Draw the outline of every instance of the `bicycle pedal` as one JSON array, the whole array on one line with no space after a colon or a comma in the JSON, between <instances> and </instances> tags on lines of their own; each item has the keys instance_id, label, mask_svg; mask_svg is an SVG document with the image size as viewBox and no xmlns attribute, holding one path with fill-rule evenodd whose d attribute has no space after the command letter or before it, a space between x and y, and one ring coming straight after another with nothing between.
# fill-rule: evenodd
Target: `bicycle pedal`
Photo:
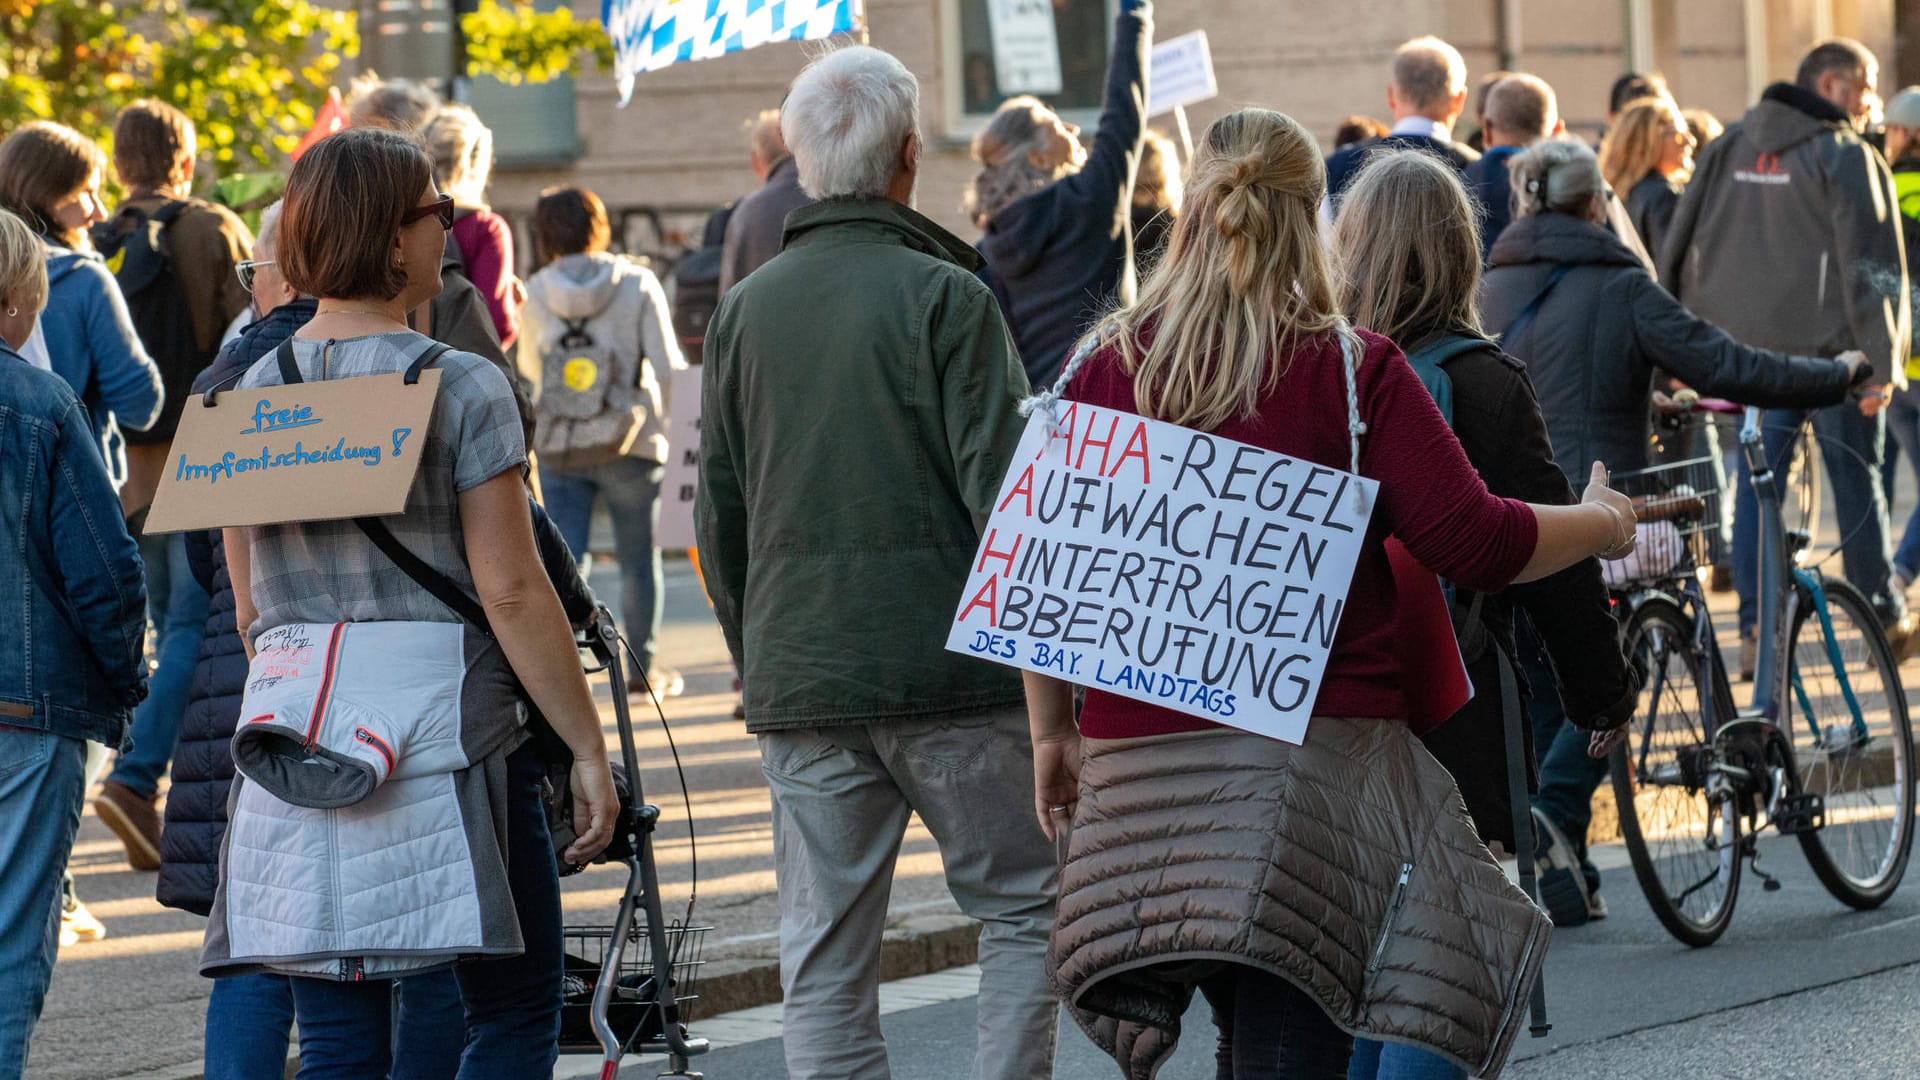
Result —
<instances>
[{"instance_id":1,"label":"bicycle pedal","mask_svg":"<svg viewBox=\"0 0 1920 1080\"><path fill-rule=\"evenodd\" d=\"M1772 824L1781 835L1792 835L1817 831L1824 826L1824 797L1819 793L1804 793L1782 798L1779 806L1772 816Z\"/></svg>"}]
</instances>

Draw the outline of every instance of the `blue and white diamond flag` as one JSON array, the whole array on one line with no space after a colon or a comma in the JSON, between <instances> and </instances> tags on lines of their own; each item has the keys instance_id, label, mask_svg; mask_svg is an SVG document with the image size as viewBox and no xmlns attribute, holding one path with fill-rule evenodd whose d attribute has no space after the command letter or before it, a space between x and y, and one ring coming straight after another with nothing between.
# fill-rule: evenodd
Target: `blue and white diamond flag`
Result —
<instances>
[{"instance_id":1,"label":"blue and white diamond flag","mask_svg":"<svg viewBox=\"0 0 1920 1080\"><path fill-rule=\"evenodd\" d=\"M616 48L615 71L623 107L629 101L635 76L677 63L708 59L778 41L817 39L855 30L860 23L860 0L603 0L603 22Z\"/></svg>"}]
</instances>

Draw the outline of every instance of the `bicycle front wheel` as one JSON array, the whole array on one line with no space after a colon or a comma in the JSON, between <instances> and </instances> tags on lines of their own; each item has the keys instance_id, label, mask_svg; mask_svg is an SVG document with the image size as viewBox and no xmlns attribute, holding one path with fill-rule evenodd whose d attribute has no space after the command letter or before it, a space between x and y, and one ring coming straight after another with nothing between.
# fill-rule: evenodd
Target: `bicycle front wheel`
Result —
<instances>
[{"instance_id":1,"label":"bicycle front wheel","mask_svg":"<svg viewBox=\"0 0 1920 1080\"><path fill-rule=\"evenodd\" d=\"M1709 695L1703 688L1726 686L1713 658L1696 647L1693 623L1678 607L1664 600L1650 599L1637 606L1625 629L1626 654L1643 683L1629 738L1612 752L1612 782L1623 836L1638 880L1655 916L1674 937L1691 946L1708 946L1724 932L1733 912L1741 872L1739 818L1726 798L1715 798L1707 781L1714 733L1732 714L1732 701L1723 689Z\"/></svg>"},{"instance_id":2,"label":"bicycle front wheel","mask_svg":"<svg viewBox=\"0 0 1920 1080\"><path fill-rule=\"evenodd\" d=\"M1804 603L1795 620L1787 721L1801 793L1820 796L1824 803L1824 826L1798 835L1815 875L1837 900L1867 910L1885 902L1899 885L1910 855L1914 830L1915 775L1909 713L1896 662L1878 620L1861 593L1845 582L1822 578L1826 619L1817 604Z\"/></svg>"}]
</instances>

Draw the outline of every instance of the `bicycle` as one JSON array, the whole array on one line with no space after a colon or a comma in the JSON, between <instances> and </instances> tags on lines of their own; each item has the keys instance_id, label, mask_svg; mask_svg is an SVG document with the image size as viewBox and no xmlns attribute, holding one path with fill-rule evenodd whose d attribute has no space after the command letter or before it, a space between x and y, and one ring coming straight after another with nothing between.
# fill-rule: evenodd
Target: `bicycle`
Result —
<instances>
[{"instance_id":1,"label":"bicycle","mask_svg":"<svg viewBox=\"0 0 1920 1080\"><path fill-rule=\"evenodd\" d=\"M1761 438L1760 410L1696 398L1677 406L1695 414L1744 412L1740 436L1760 510L1760 643L1751 705L1738 710L1697 570L1721 556L1720 491L1710 459L1702 458L1617 477L1618 487L1642 505L1643 574L1615 591L1628 610L1622 637L1626 655L1644 681L1630 736L1612 753L1611 772L1621 828L1636 877L1657 919L1677 939L1696 948L1717 941L1731 920L1744 867L1775 891L1780 882L1759 868L1758 836L1765 828L1796 837L1816 877L1835 898L1858 910L1882 905L1900 884L1912 849L1915 807L1914 743L1897 662L1872 607L1858 590L1803 563L1812 543L1811 526L1789 531Z\"/></svg>"}]
</instances>

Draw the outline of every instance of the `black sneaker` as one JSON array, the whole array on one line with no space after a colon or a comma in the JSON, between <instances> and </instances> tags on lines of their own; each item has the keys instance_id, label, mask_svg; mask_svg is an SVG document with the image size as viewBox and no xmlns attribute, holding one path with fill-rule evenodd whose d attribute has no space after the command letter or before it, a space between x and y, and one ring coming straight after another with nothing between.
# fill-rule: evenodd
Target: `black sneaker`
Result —
<instances>
[{"instance_id":1,"label":"black sneaker","mask_svg":"<svg viewBox=\"0 0 1920 1080\"><path fill-rule=\"evenodd\" d=\"M1594 917L1594 897L1590 891L1577 855L1562 830L1536 807L1532 812L1536 837L1535 862L1541 901L1555 927L1583 926Z\"/></svg>"}]
</instances>

